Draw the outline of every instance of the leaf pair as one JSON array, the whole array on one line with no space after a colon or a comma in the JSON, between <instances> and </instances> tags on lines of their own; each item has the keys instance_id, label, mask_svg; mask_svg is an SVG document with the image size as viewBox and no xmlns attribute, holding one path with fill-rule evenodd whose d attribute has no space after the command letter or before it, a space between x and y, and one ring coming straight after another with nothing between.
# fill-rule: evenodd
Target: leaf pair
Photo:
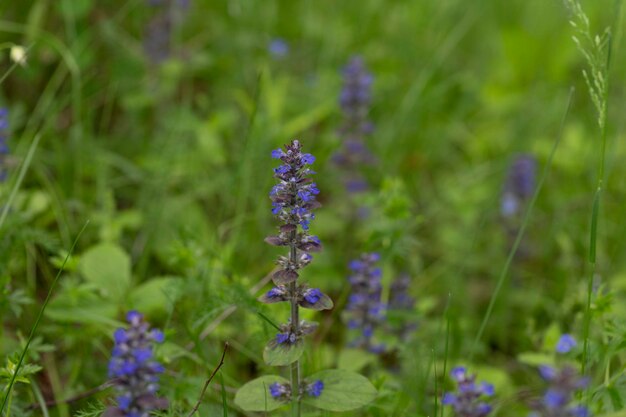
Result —
<instances>
[{"instance_id":1,"label":"leaf pair","mask_svg":"<svg viewBox=\"0 0 626 417\"><path fill-rule=\"evenodd\" d=\"M343 370L324 370L309 376L307 380L314 381L319 380L323 382L324 388L319 397L312 397L305 394L302 398L302 403L323 410L338 412L353 410L366 405L373 401L377 395L377 391L367 378L359 374ZM271 411L288 404L288 402L277 400L270 395L269 386L275 383L289 384L289 381L282 377L275 375L267 375L248 382L238 391L235 397L235 404L246 411Z\"/></svg>"}]
</instances>

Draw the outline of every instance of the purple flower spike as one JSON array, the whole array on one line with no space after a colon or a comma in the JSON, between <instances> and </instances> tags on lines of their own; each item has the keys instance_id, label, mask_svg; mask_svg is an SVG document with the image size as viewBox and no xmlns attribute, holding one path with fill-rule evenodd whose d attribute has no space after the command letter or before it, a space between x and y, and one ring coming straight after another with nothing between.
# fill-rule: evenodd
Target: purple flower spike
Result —
<instances>
[{"instance_id":1,"label":"purple flower spike","mask_svg":"<svg viewBox=\"0 0 626 417\"><path fill-rule=\"evenodd\" d=\"M148 416L149 411L165 407L165 400L157 398L155 394L158 384L158 374L163 371L163 367L153 359L153 344L163 342L163 332L156 329L149 329L149 324L144 321L143 315L135 311L127 313L128 329L118 328L114 333L115 344L109 364L109 377L113 378L119 394L116 415L123 415L127 417L136 416Z\"/></svg>"},{"instance_id":2,"label":"purple flower spike","mask_svg":"<svg viewBox=\"0 0 626 417\"><path fill-rule=\"evenodd\" d=\"M378 254L373 253L371 254L363 254L360 259L351 261L349 266L352 271L349 280L352 290L352 292L348 299L346 310L350 312L349 325L361 329L361 336L351 342L352 346L358 347L371 352L375 352L381 349L374 349L373 338L374 329L380 325L384 320L384 315L386 307L381 300L382 287L381 284L381 270L374 265L380 258Z\"/></svg>"},{"instance_id":3,"label":"purple flower spike","mask_svg":"<svg viewBox=\"0 0 626 417\"><path fill-rule=\"evenodd\" d=\"M332 309L332 300L318 289L299 283L300 270L310 264L312 257L309 253L320 251L322 247L319 238L309 233L311 223L315 218L314 210L320 206L317 197L320 192L316 184L309 178L315 173L308 167L316 161L312 154L302 152L302 146L298 140L294 140L282 149L273 150L270 156L280 160L281 165L274 169L274 177L279 181L272 188L269 194L272 204L272 212L281 222L278 235L266 237L265 241L271 245L289 247L289 256L280 256L277 262L279 268L271 275L276 286L258 299L265 303L291 302L295 308L301 307L317 310ZM279 334L275 340L275 344L294 343L301 337L301 323L288 323L285 331ZM292 339L284 335L291 335L296 339Z\"/></svg>"},{"instance_id":4,"label":"purple flower spike","mask_svg":"<svg viewBox=\"0 0 626 417\"><path fill-rule=\"evenodd\" d=\"M371 87L373 78L366 68L363 59L359 57L353 57L343 69L344 86L340 94L339 102L345 119L339 131L343 141L342 149L334 155L333 159L336 164L344 169L346 177L344 181L346 189L351 194L368 190L368 184L359 171L365 165L375 164L375 159L365 144L365 138L373 132L373 125L368 119L368 114L371 103Z\"/></svg>"},{"instance_id":5,"label":"purple flower spike","mask_svg":"<svg viewBox=\"0 0 626 417\"><path fill-rule=\"evenodd\" d=\"M518 215L524 203L528 201L532 196L535 189L536 161L533 156L527 154L523 154L517 156L511 165L504 187L501 199L501 215L507 218Z\"/></svg>"}]
</instances>

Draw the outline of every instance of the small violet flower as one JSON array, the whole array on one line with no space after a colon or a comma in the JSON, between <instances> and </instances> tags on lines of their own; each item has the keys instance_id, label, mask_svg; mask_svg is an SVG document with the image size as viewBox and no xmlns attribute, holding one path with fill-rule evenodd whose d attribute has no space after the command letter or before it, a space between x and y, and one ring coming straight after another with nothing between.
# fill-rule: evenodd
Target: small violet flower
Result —
<instances>
[{"instance_id":1,"label":"small violet flower","mask_svg":"<svg viewBox=\"0 0 626 417\"><path fill-rule=\"evenodd\" d=\"M569 334L563 334L557 343L556 348L556 352L564 354L570 352L577 344L575 339L574 338L574 337Z\"/></svg>"},{"instance_id":2,"label":"small violet flower","mask_svg":"<svg viewBox=\"0 0 626 417\"><path fill-rule=\"evenodd\" d=\"M306 386L306 390L307 394L313 397L318 397L321 395L324 388L324 383L320 380L316 380L316 381Z\"/></svg>"},{"instance_id":3,"label":"small violet flower","mask_svg":"<svg viewBox=\"0 0 626 417\"><path fill-rule=\"evenodd\" d=\"M458 388L458 392L449 392L445 393L441 403L452 406L457 417L483 417L488 415L492 409L490 405L480 398L494 396L495 390L493 385L485 382L479 384L475 383L476 375L469 375L464 367L454 367L450 374L452 378L457 384Z\"/></svg>"},{"instance_id":4,"label":"small violet flower","mask_svg":"<svg viewBox=\"0 0 626 417\"><path fill-rule=\"evenodd\" d=\"M281 59L288 55L289 51L289 44L282 38L275 38L268 44L268 50L271 56L276 59Z\"/></svg>"},{"instance_id":5,"label":"small violet flower","mask_svg":"<svg viewBox=\"0 0 626 417\"><path fill-rule=\"evenodd\" d=\"M292 393L291 385L288 383L275 382L268 387L271 397L279 401L288 401L291 399ZM317 380L308 384L304 381L300 386L300 395L305 394L315 398L319 397L322 393L324 389L324 384L321 380Z\"/></svg>"},{"instance_id":6,"label":"small violet flower","mask_svg":"<svg viewBox=\"0 0 626 417\"><path fill-rule=\"evenodd\" d=\"M291 386L287 383L282 384L278 382L269 385L270 396L275 399L281 401L288 401L291 397Z\"/></svg>"},{"instance_id":7,"label":"small violet flower","mask_svg":"<svg viewBox=\"0 0 626 417\"><path fill-rule=\"evenodd\" d=\"M162 343L164 339L163 333L157 329L151 329L141 314L135 311L127 313L127 320L130 325L126 328L118 328L114 333L114 346L109 364L109 377L113 379L118 391L117 408L112 410L110 414L131 417L148 417L150 410L167 408L167 401L156 396L158 386L159 374L164 371L163 366L154 360L153 353L154 343Z\"/></svg>"}]
</instances>

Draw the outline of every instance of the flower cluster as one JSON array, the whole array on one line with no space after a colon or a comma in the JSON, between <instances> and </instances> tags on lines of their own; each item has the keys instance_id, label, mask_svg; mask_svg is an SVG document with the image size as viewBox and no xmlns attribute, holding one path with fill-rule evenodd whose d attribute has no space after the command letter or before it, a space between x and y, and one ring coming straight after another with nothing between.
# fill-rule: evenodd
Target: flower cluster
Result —
<instances>
[{"instance_id":1,"label":"flower cluster","mask_svg":"<svg viewBox=\"0 0 626 417\"><path fill-rule=\"evenodd\" d=\"M279 257L277 270L271 275L275 286L258 299L262 302L267 303L289 302L291 306L291 315L287 322L279 326L279 333L266 346L271 352L278 348L285 350L300 344L305 336L315 331L317 324L299 320L299 307L317 310L331 309L333 305L332 300L318 288L312 288L306 284L298 282L300 270L311 262L312 258L310 253L320 251L322 247L319 238L309 234L309 228L314 216L313 210L320 206L317 200L319 190L310 177L314 172L308 167L316 161L312 154L302 153L300 141L294 140L283 148L272 151L272 157L281 161L281 165L274 169L274 177L279 181L270 191L269 196L272 202L272 212L281 222L278 235L266 237L266 242L276 246L285 246L289 248L289 255ZM287 399L293 394L291 388L280 384L275 384L270 387L270 394L275 398ZM306 393L315 396L322 392L320 387L303 388L297 393L298 397ZM300 384L299 374L292 374L292 384ZM281 365L285 363L267 360L271 364ZM297 355L289 360L297 361Z\"/></svg>"},{"instance_id":2,"label":"flower cluster","mask_svg":"<svg viewBox=\"0 0 626 417\"><path fill-rule=\"evenodd\" d=\"M376 345L372 342L374 330L384 319L385 306L381 301L381 275L381 269L374 265L381 259L377 253L362 254L360 259L351 261L349 266L352 272L349 278L351 286L351 291L346 309L349 314L348 328L353 329L359 329L361 334L350 345L376 353L380 353L385 350L383 345Z\"/></svg>"},{"instance_id":3,"label":"flower cluster","mask_svg":"<svg viewBox=\"0 0 626 417\"><path fill-rule=\"evenodd\" d=\"M142 315L136 311L132 311L127 314L128 328L118 328L114 334L115 345L112 352L112 357L109 364L109 377L113 378L118 391L117 408L108 414L130 417L147 417L152 409L166 408L166 401L155 396L158 386L159 374L164 371L164 367L153 359L153 343L163 343L164 335L160 330L149 328L149 324L145 321Z\"/></svg>"},{"instance_id":4,"label":"flower cluster","mask_svg":"<svg viewBox=\"0 0 626 417\"><path fill-rule=\"evenodd\" d=\"M490 397L494 395L494 385L484 382L477 384L475 375L469 375L464 367L454 367L450 374L453 380L457 383L458 389L457 393L449 392L445 393L442 402L443 404L452 406L457 417L482 417L487 416L493 408L480 397Z\"/></svg>"},{"instance_id":5,"label":"flower cluster","mask_svg":"<svg viewBox=\"0 0 626 417\"><path fill-rule=\"evenodd\" d=\"M365 180L357 171L362 164L373 164L375 159L364 142L364 138L373 131L373 124L368 120L368 116L371 100L371 86L374 78L367 70L361 57L353 57L343 69L344 85L340 95L340 105L344 115L344 121L339 131L343 139L343 147L334 157L334 162L345 169L347 174L346 189L350 192L359 192L367 189L367 184Z\"/></svg>"},{"instance_id":6,"label":"flower cluster","mask_svg":"<svg viewBox=\"0 0 626 417\"><path fill-rule=\"evenodd\" d=\"M588 382L587 378L581 378L573 367L567 366L559 370L547 365L539 366L539 372L541 377L550 384L543 397L532 405L534 411L530 416L537 417L588 417L590 413L586 407L581 405L572 403L573 397L576 391L585 387Z\"/></svg>"},{"instance_id":7,"label":"flower cluster","mask_svg":"<svg viewBox=\"0 0 626 417\"><path fill-rule=\"evenodd\" d=\"M415 300L409 293L411 279L409 275L405 273L398 276L391 284L388 309L390 313L396 313L402 315L399 326L393 330L401 340L406 340L416 327L416 322L408 317L414 310L415 304Z\"/></svg>"},{"instance_id":8,"label":"flower cluster","mask_svg":"<svg viewBox=\"0 0 626 417\"><path fill-rule=\"evenodd\" d=\"M524 202L528 201L534 192L535 186L535 181L536 161L534 157L523 153L515 158L509 170L508 176L504 186L501 202L501 212L503 216L509 218L518 215Z\"/></svg>"},{"instance_id":9,"label":"flower cluster","mask_svg":"<svg viewBox=\"0 0 626 417\"><path fill-rule=\"evenodd\" d=\"M6 159L9 153L9 148L7 143L8 135L8 110L5 108L0 108L0 182L5 181L7 173L6 168Z\"/></svg>"},{"instance_id":10,"label":"flower cluster","mask_svg":"<svg viewBox=\"0 0 626 417\"><path fill-rule=\"evenodd\" d=\"M270 385L269 390L270 394L275 400L288 402L291 399L292 391L290 383L283 383L277 382ZM311 397L316 398L320 396L324 389L324 384L321 380L317 380L311 383L303 382L300 387L300 396L305 394Z\"/></svg>"},{"instance_id":11,"label":"flower cluster","mask_svg":"<svg viewBox=\"0 0 626 417\"><path fill-rule=\"evenodd\" d=\"M537 417L588 417L590 413L585 406L571 403L575 392L587 386L588 382L587 378L580 377L575 369L570 366L566 366L560 370L548 365L543 365L539 367L539 372L543 380L548 382L549 386L541 400L535 401L532 405L534 411L530 416ZM575 338L569 334L563 334L559 339L555 348L556 352L562 354L569 353L577 344Z\"/></svg>"}]
</instances>

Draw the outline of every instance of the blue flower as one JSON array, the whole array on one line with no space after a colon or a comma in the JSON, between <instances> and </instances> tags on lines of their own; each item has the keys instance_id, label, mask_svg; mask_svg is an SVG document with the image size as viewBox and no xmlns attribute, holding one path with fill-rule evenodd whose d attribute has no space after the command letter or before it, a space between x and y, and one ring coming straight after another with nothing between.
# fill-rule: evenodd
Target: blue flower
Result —
<instances>
[{"instance_id":1,"label":"blue flower","mask_svg":"<svg viewBox=\"0 0 626 417\"><path fill-rule=\"evenodd\" d=\"M311 154L307 153L302 155L301 160L303 164L306 164L310 165L314 163L315 159L315 157Z\"/></svg>"},{"instance_id":2,"label":"blue flower","mask_svg":"<svg viewBox=\"0 0 626 417\"><path fill-rule=\"evenodd\" d=\"M286 56L289 52L289 46L285 40L281 38L275 38L269 43L268 49L271 55L276 58L282 58Z\"/></svg>"},{"instance_id":3,"label":"blue flower","mask_svg":"<svg viewBox=\"0 0 626 417\"><path fill-rule=\"evenodd\" d=\"M271 153L271 157L275 159L279 159L283 156L285 155L282 149L279 148L274 150Z\"/></svg>"},{"instance_id":4,"label":"blue flower","mask_svg":"<svg viewBox=\"0 0 626 417\"><path fill-rule=\"evenodd\" d=\"M270 384L269 388L270 394L274 399L279 400L284 400L282 401L288 400L291 396L291 389L290 385L286 383L284 384L277 382Z\"/></svg>"},{"instance_id":5,"label":"blue flower","mask_svg":"<svg viewBox=\"0 0 626 417\"><path fill-rule=\"evenodd\" d=\"M276 343L279 344L295 344L298 340L297 336L293 333L289 332L290 333L278 333L276 336Z\"/></svg>"},{"instance_id":6,"label":"blue flower","mask_svg":"<svg viewBox=\"0 0 626 417\"><path fill-rule=\"evenodd\" d=\"M323 294L320 290L316 288L311 288L313 289L308 289L304 294L304 299L308 302L312 304L314 304L318 302L321 298Z\"/></svg>"},{"instance_id":7,"label":"blue flower","mask_svg":"<svg viewBox=\"0 0 626 417\"><path fill-rule=\"evenodd\" d=\"M556 346L556 351L559 353L567 353L571 351L576 345L577 344L575 339L569 334L563 334L560 338Z\"/></svg>"},{"instance_id":8,"label":"blue flower","mask_svg":"<svg viewBox=\"0 0 626 417\"><path fill-rule=\"evenodd\" d=\"M316 380L316 381L306 386L306 391L310 396L314 397L318 397L321 395L324 388L324 383L320 380Z\"/></svg>"}]
</instances>

